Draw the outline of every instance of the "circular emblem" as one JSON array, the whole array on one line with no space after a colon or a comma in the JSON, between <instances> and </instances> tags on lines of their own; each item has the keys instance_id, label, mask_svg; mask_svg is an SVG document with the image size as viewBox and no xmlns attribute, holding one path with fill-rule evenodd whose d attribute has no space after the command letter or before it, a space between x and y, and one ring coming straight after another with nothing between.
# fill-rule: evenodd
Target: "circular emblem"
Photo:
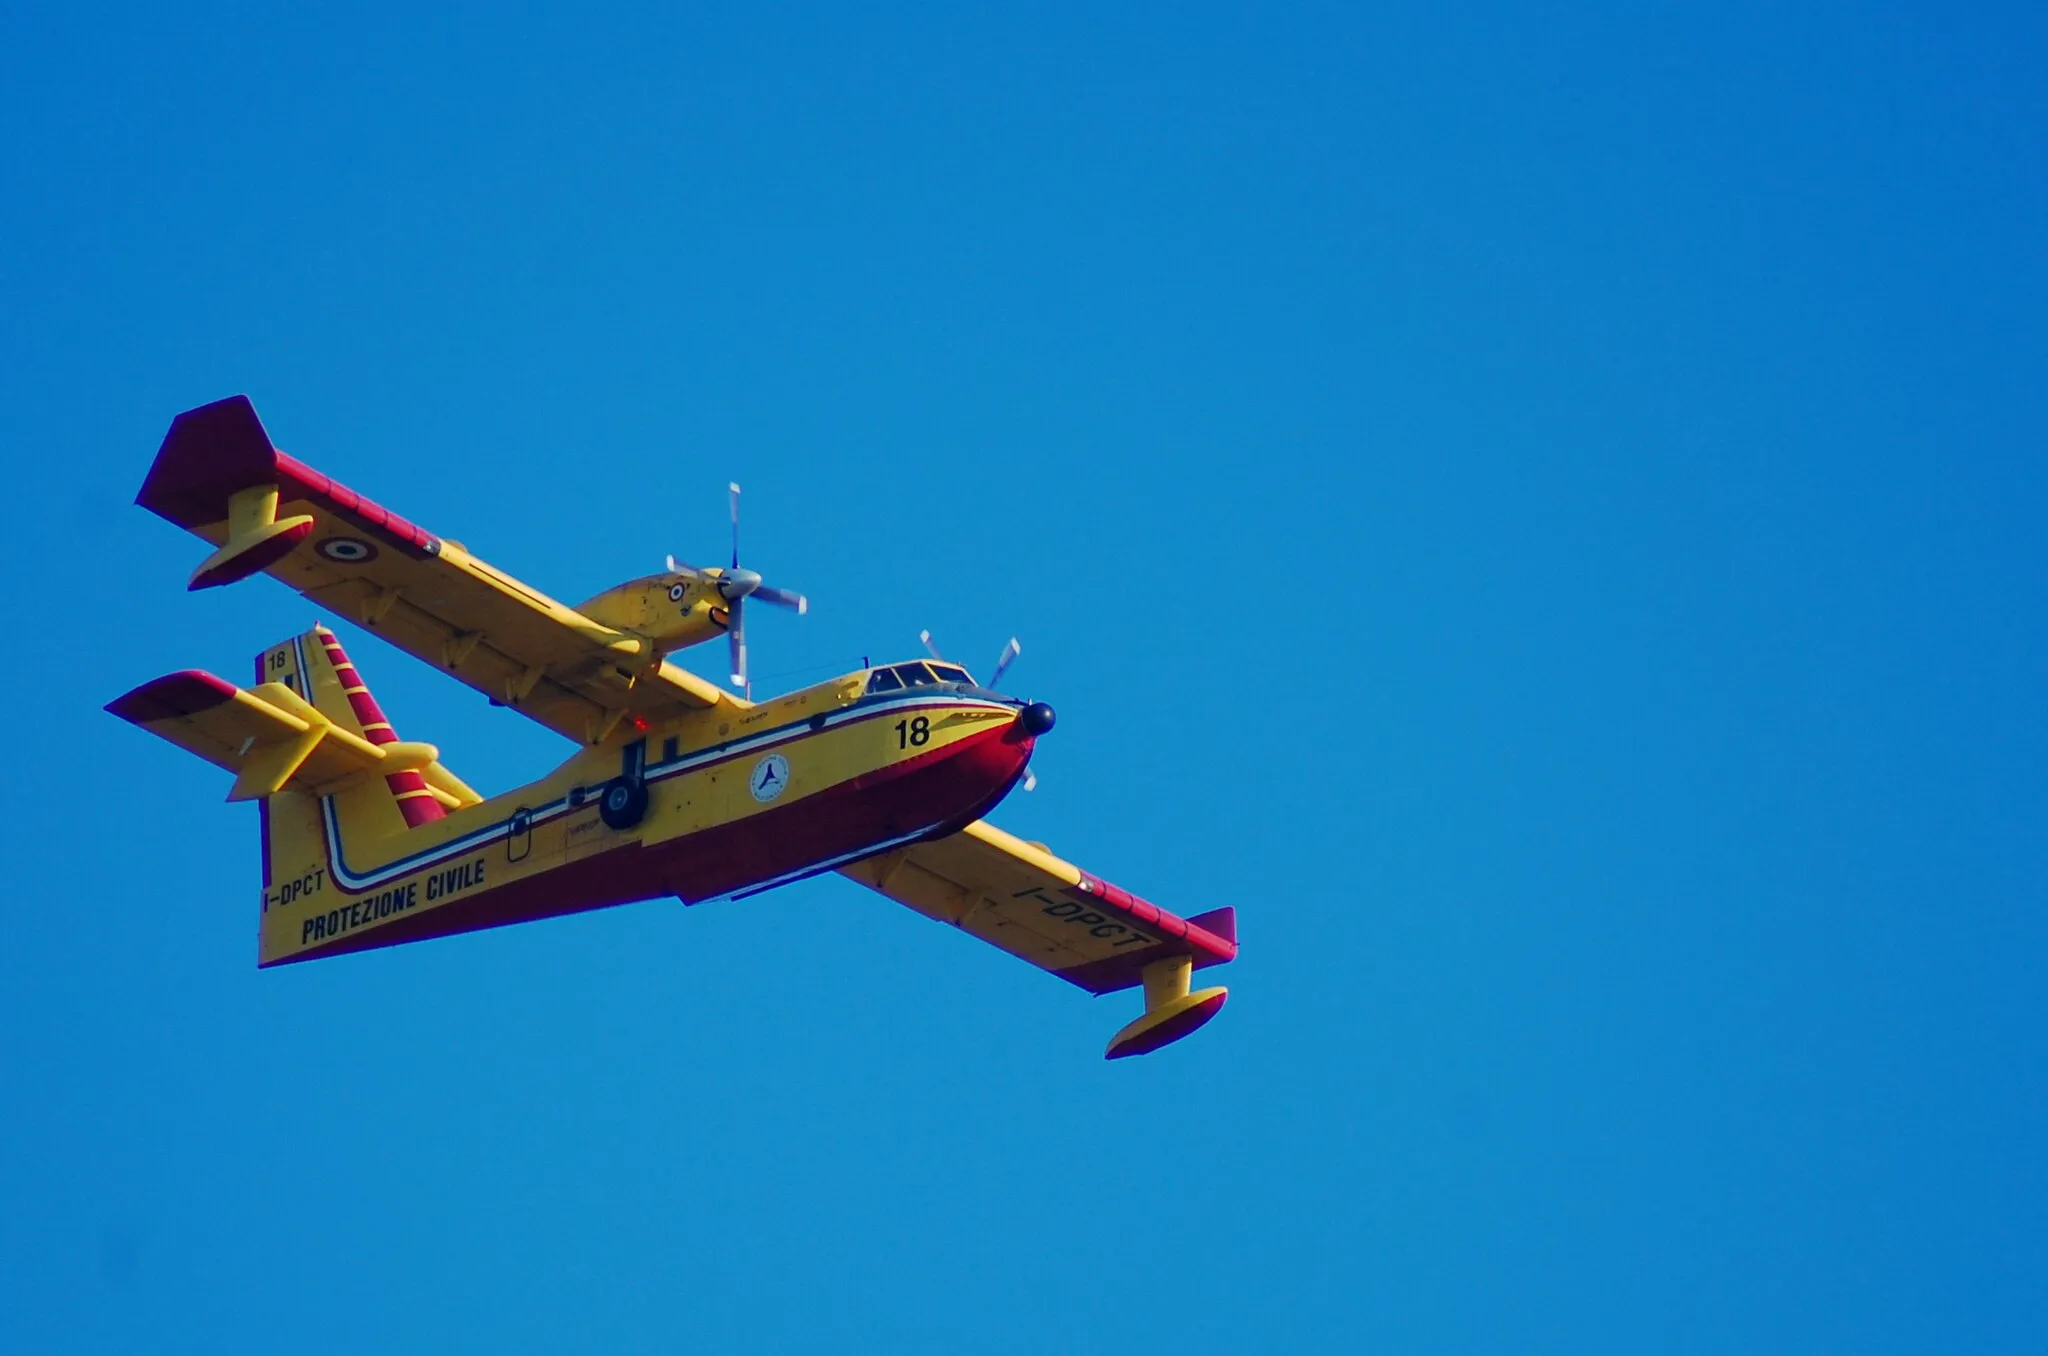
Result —
<instances>
[{"instance_id":1,"label":"circular emblem","mask_svg":"<svg viewBox=\"0 0 2048 1356\"><path fill-rule=\"evenodd\" d=\"M668 597L673 602L679 602L683 598L685 591L684 585L680 583L673 583L668 590Z\"/></svg>"},{"instance_id":2,"label":"circular emblem","mask_svg":"<svg viewBox=\"0 0 2048 1356\"><path fill-rule=\"evenodd\" d=\"M772 801L779 797L787 788L789 773L788 765L783 756L772 754L758 761L750 775L750 791L756 800L764 803Z\"/></svg>"},{"instance_id":3,"label":"circular emblem","mask_svg":"<svg viewBox=\"0 0 2048 1356\"><path fill-rule=\"evenodd\" d=\"M360 539L345 537L330 537L319 542L316 547L317 553L328 560L343 563L359 563L373 559L377 554L376 546Z\"/></svg>"}]
</instances>

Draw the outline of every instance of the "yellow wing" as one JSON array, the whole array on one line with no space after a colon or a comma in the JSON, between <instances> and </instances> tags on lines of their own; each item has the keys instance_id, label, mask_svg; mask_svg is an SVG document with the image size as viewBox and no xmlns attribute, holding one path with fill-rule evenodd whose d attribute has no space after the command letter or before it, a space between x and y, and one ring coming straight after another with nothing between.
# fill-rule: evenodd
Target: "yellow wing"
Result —
<instances>
[{"instance_id":1,"label":"yellow wing","mask_svg":"<svg viewBox=\"0 0 2048 1356\"><path fill-rule=\"evenodd\" d=\"M221 548L202 565L191 586L204 587L263 570L326 608L354 621L490 697L581 743L600 743L622 724L655 724L690 710L743 702L673 664L646 658L644 641L589 619L275 449L246 396L236 396L181 414L174 421L136 502Z\"/></svg>"},{"instance_id":2,"label":"yellow wing","mask_svg":"<svg viewBox=\"0 0 2048 1356\"><path fill-rule=\"evenodd\" d=\"M841 868L845 875L928 916L959 928L1096 994L1138 986L1148 965L1171 958L1188 957L1195 968L1228 962L1237 955L1233 908L1226 907L1185 920L981 820L948 837L903 848Z\"/></svg>"}]
</instances>

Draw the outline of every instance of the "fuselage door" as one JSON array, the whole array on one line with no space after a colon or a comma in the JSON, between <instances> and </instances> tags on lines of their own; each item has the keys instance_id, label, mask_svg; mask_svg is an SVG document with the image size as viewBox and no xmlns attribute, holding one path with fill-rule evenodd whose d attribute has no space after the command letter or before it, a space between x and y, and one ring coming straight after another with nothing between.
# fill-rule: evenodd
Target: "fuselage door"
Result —
<instances>
[{"instance_id":1,"label":"fuselage door","mask_svg":"<svg viewBox=\"0 0 2048 1356\"><path fill-rule=\"evenodd\" d=\"M532 811L522 805L515 810L507 829L507 860L511 862L521 861L530 853L532 832Z\"/></svg>"}]
</instances>

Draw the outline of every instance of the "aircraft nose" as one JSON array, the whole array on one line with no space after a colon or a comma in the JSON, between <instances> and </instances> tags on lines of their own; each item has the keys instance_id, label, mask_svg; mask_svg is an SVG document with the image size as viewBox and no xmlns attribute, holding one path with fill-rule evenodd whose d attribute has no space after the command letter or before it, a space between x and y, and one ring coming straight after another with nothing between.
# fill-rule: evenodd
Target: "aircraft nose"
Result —
<instances>
[{"instance_id":1,"label":"aircraft nose","mask_svg":"<svg viewBox=\"0 0 2048 1356\"><path fill-rule=\"evenodd\" d=\"M1051 730L1056 723L1056 713L1049 704L1042 702L1034 702L1024 707L1019 713L1018 720L1025 730L1034 737L1041 736Z\"/></svg>"}]
</instances>

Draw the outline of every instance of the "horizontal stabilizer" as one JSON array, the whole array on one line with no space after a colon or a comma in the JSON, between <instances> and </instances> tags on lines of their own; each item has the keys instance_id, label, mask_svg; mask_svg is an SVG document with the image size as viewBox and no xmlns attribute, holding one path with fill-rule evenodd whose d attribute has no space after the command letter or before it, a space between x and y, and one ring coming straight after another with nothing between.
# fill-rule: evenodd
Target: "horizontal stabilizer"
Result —
<instances>
[{"instance_id":1,"label":"horizontal stabilizer","mask_svg":"<svg viewBox=\"0 0 2048 1356\"><path fill-rule=\"evenodd\" d=\"M150 681L108 704L107 711L237 775L230 801L258 799L289 789L328 795L362 776L419 770L440 801L453 806L477 803L476 793L438 764L439 751L429 744L401 742L377 745L337 725L287 686L266 682L250 692L205 671L189 670Z\"/></svg>"}]
</instances>

